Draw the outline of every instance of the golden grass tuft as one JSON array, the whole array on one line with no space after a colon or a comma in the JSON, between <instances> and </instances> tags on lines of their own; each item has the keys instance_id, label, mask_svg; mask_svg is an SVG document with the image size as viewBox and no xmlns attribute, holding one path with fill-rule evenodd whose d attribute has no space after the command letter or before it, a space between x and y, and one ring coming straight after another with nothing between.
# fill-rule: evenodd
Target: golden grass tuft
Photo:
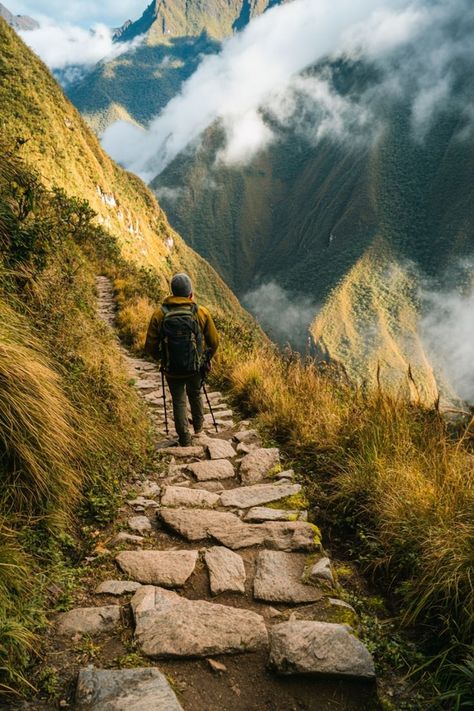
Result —
<instances>
[{"instance_id":1,"label":"golden grass tuft","mask_svg":"<svg viewBox=\"0 0 474 711\"><path fill-rule=\"evenodd\" d=\"M17 513L43 515L47 512L47 516L52 520L60 518L64 512L63 502L67 500L68 509L78 496L79 477L74 464L77 442L73 427L74 411L62 388L57 374L53 371L40 343L31 333L25 321L6 304L0 301L0 444L2 452L2 497L5 506L11 505Z\"/></svg>"},{"instance_id":2,"label":"golden grass tuft","mask_svg":"<svg viewBox=\"0 0 474 711\"><path fill-rule=\"evenodd\" d=\"M119 310L116 320L117 327L123 340L128 344L133 351L139 353L143 351L148 327L154 308L148 297L133 297L124 307Z\"/></svg>"}]
</instances>

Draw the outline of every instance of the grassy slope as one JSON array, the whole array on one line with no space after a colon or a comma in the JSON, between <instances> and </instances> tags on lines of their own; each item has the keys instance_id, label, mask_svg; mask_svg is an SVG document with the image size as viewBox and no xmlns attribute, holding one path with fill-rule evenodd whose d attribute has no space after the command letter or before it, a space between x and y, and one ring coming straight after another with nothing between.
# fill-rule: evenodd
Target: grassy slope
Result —
<instances>
[{"instance_id":1,"label":"grassy slope","mask_svg":"<svg viewBox=\"0 0 474 711\"><path fill-rule=\"evenodd\" d=\"M152 194L137 177L119 168L102 150L97 140L74 107L70 103L44 65L23 43L2 19L0 25L0 96L3 130L6 134L28 141L22 148L22 155L36 166L47 185L59 185L68 193L88 200L106 228L116 236L125 256L138 265L156 269L164 287L174 270L187 269L195 280L197 297L204 303L243 322L249 323L249 317L224 283L204 260L186 246L182 239L169 226L166 217ZM98 193L98 186L103 193L114 196L117 206L107 207ZM174 245L171 249L166 242L171 237Z\"/></svg>"}]
</instances>

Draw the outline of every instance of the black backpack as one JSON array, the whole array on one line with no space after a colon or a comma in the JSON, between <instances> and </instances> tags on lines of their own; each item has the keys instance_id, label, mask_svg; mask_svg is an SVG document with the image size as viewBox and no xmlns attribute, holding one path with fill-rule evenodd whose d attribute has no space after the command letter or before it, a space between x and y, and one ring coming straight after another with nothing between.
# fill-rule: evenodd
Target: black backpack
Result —
<instances>
[{"instance_id":1,"label":"black backpack","mask_svg":"<svg viewBox=\"0 0 474 711\"><path fill-rule=\"evenodd\" d=\"M202 366L204 353L203 336L197 317L198 308L197 304L163 304L161 308L164 314L161 326L160 337L160 359L162 369L167 373L174 375L188 375L197 374Z\"/></svg>"}]
</instances>

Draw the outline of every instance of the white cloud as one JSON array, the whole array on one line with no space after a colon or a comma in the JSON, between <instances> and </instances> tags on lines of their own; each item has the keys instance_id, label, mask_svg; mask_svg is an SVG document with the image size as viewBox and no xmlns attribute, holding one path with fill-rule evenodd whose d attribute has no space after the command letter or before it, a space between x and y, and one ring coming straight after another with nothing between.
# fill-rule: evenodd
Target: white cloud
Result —
<instances>
[{"instance_id":1,"label":"white cloud","mask_svg":"<svg viewBox=\"0 0 474 711\"><path fill-rule=\"evenodd\" d=\"M229 163L248 162L256 153L278 137L278 124L284 125L283 119L315 142L328 133L357 140L358 129L372 120L371 130L365 132L370 139L377 135L380 103L390 94L411 97L413 109L413 129L420 137L428 129L434 112L450 98L453 84L452 62L463 55L473 57L472 42L460 42L459 36L450 37L446 28L453 17L457 19L474 14L468 0L347 0L294 0L289 3L275 7L252 21L242 32L226 41L220 54L205 57L196 71L183 86L181 91L150 124L146 132L132 131L122 123L108 129L103 136L103 144L112 156L147 180L157 175L185 148L196 144L203 131L217 119L225 130L226 144L217 157ZM377 66L379 75L366 93L358 97L337 94L329 69L318 77L301 75L304 70L327 58L363 59Z\"/></svg>"},{"instance_id":2,"label":"white cloud","mask_svg":"<svg viewBox=\"0 0 474 711\"><path fill-rule=\"evenodd\" d=\"M111 59L133 49L141 43L142 38L140 37L130 43L113 43L111 30L104 25L97 24L90 31L74 25L57 25L43 20L41 25L37 30L21 32L21 36L28 45L40 56L51 70L60 70L72 66L90 66L105 58Z\"/></svg>"},{"instance_id":3,"label":"white cloud","mask_svg":"<svg viewBox=\"0 0 474 711\"><path fill-rule=\"evenodd\" d=\"M244 296L242 302L255 316L261 325L271 338L282 346L289 344L300 352L304 352L308 349L309 327L320 308L311 297L289 292L284 289L274 281L270 281L261 285Z\"/></svg>"},{"instance_id":4,"label":"white cloud","mask_svg":"<svg viewBox=\"0 0 474 711\"><path fill-rule=\"evenodd\" d=\"M453 291L447 292L426 291L423 295L426 314L421 325L421 331L425 346L435 365L457 394L472 405L474 404L474 289L462 293Z\"/></svg>"}]
</instances>

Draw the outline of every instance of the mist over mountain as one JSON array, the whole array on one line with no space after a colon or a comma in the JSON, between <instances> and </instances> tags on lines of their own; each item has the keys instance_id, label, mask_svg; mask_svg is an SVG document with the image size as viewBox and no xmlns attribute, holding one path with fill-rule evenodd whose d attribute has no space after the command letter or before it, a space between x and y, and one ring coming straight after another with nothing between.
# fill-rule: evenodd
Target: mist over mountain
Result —
<instances>
[{"instance_id":1,"label":"mist over mountain","mask_svg":"<svg viewBox=\"0 0 474 711\"><path fill-rule=\"evenodd\" d=\"M179 4L168 7L170 14L165 20L154 3L121 36L132 38L143 29L146 44L133 54L95 68L93 83L78 84L70 94L91 124L103 134L103 146L124 165L150 181L172 222L189 244L206 257L243 299L247 298L264 323L266 314L268 331L285 340L266 284L274 284L290 301L314 305L313 318L307 318L317 354L342 362L352 378L373 381L380 363L386 380L397 387L410 364L428 398L436 397L438 384L450 395L460 387L442 368L447 354L434 353L436 339L423 337L420 321L435 313L435 302L423 298L424 291L449 293L465 288L469 276L455 278L445 268L469 257L474 249L471 203L473 196L473 91L469 78L474 67L474 8L465 0L432 3L427 0L355 3L298 0L262 13L236 33L225 23L214 38L179 36L179 32L200 31L196 13L173 25ZM300 332L286 334L294 344L306 343L306 327L296 318ZM196 5L194 13L210 12ZM136 82L129 80L139 66Z\"/></svg>"}]
</instances>

